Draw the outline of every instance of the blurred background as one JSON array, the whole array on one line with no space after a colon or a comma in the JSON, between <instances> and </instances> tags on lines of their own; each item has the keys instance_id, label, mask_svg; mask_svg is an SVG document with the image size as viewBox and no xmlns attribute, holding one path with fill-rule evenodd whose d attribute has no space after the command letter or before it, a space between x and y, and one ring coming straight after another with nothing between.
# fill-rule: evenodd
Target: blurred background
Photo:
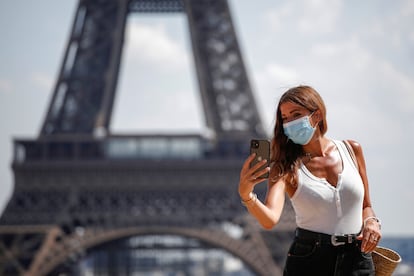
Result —
<instances>
[{"instance_id":1,"label":"blurred background","mask_svg":"<svg viewBox=\"0 0 414 276\"><path fill-rule=\"evenodd\" d=\"M324 98L328 111L328 136L334 139L354 139L362 144L366 160L372 201L377 215L382 219L384 242L397 246L399 237L414 238L414 224L411 213L414 199L411 170L411 160L413 155L414 117L414 2L408 0L384 1L303 0L287 1L264 1L230 0L229 4L245 63L266 131L271 134L274 121L275 106L281 94L291 86L305 84L313 86ZM147 132L180 133L191 132L206 133L200 96L198 91L186 18L181 14L161 15L154 14L146 15L130 16L127 23L126 38L111 126L112 133L143 133ZM10 167L13 151L12 138L33 138L37 136L44 119L63 56L77 4L75 0L56 1L48 0L30 1L0 1L0 38L2 42L0 57L0 210L4 209L13 192L13 182ZM406 259L414 261L413 239L399 245Z\"/></svg>"}]
</instances>

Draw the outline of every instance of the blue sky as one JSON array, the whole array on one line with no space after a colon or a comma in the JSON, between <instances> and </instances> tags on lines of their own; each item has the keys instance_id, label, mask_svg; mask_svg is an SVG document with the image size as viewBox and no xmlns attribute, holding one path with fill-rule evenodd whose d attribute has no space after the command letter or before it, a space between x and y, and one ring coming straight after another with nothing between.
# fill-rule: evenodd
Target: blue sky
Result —
<instances>
[{"instance_id":1,"label":"blue sky","mask_svg":"<svg viewBox=\"0 0 414 276\"><path fill-rule=\"evenodd\" d=\"M409 0L368 0L364 1L324 0L265 1L231 0L232 15L251 82L266 129L271 132L274 110L280 95L290 86L306 83L316 88L325 100L328 111L328 136L334 139L354 139L362 144L366 158L372 201L377 214L383 220L383 233L389 235L414 235L414 223L411 219L414 199L414 187L411 173L411 160L414 153L412 145L414 133L414 33L414 2ZM0 57L0 211L11 196L13 183L10 167L13 138L34 138L38 135L58 73L69 34L77 1L71 0L58 1L50 0L26 1L0 1L0 37L2 42ZM163 16L151 15L129 17L126 43L111 128L114 133L133 133L145 131L181 132L205 132L199 94L197 88L185 17L178 15Z\"/></svg>"}]
</instances>

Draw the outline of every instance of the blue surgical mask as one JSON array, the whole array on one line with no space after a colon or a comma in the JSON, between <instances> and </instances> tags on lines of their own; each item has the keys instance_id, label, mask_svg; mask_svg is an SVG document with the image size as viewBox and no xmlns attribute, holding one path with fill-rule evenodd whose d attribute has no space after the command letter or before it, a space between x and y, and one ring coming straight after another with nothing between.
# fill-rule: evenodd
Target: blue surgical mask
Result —
<instances>
[{"instance_id":1,"label":"blue surgical mask","mask_svg":"<svg viewBox=\"0 0 414 276\"><path fill-rule=\"evenodd\" d=\"M293 121L283 124L284 132L286 136L296 144L305 145L310 142L315 132L316 128L317 127L312 127L311 123L310 122L310 117L313 113L312 114L305 116L302 117Z\"/></svg>"}]
</instances>

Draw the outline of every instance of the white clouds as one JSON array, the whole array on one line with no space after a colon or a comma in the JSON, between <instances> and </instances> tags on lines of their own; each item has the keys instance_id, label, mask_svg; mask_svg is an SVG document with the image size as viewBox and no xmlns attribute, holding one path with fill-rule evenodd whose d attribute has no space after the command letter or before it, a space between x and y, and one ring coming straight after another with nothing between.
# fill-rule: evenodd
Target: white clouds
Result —
<instances>
[{"instance_id":1,"label":"white clouds","mask_svg":"<svg viewBox=\"0 0 414 276\"><path fill-rule=\"evenodd\" d=\"M414 16L414 2L411 0L406 0L402 5L401 7L400 14L405 17L410 17Z\"/></svg>"},{"instance_id":2,"label":"white clouds","mask_svg":"<svg viewBox=\"0 0 414 276\"><path fill-rule=\"evenodd\" d=\"M293 1L285 2L283 6L277 8L266 12L265 18L271 27L273 31L280 31L288 26L291 31L297 31L303 34L324 34L334 32L338 21L338 20L341 15L343 4L341 0L323 1L325 0L311 0L307 1Z\"/></svg>"},{"instance_id":3,"label":"white clouds","mask_svg":"<svg viewBox=\"0 0 414 276\"><path fill-rule=\"evenodd\" d=\"M293 68L289 68L288 66L283 66L278 64L270 63L264 68L263 72L261 72L257 75L257 79L262 83L278 83L280 86L280 83L284 84L288 84L296 82L300 79L299 78L297 71Z\"/></svg>"},{"instance_id":4,"label":"white clouds","mask_svg":"<svg viewBox=\"0 0 414 276\"><path fill-rule=\"evenodd\" d=\"M414 115L414 80L410 77L401 72L392 64L386 61L380 60L376 60L375 68L378 72L378 74L386 88L392 96L393 102L388 103L391 105L395 105L396 109L402 113L410 113Z\"/></svg>"},{"instance_id":5,"label":"white clouds","mask_svg":"<svg viewBox=\"0 0 414 276\"><path fill-rule=\"evenodd\" d=\"M283 30L284 26L284 23L289 16L294 12L294 6L289 2L289 3L284 5L281 7L277 9L272 9L265 12L264 19L266 23L270 26L273 32L277 32Z\"/></svg>"},{"instance_id":6,"label":"white clouds","mask_svg":"<svg viewBox=\"0 0 414 276\"><path fill-rule=\"evenodd\" d=\"M49 92L51 88L54 81L51 76L40 72L35 72L30 75L28 79L27 83L31 85L32 89L30 90L39 90ZM24 80L17 81L8 79L0 79L0 93L5 94L17 93L19 94L28 92L29 91L22 91L28 89L24 87Z\"/></svg>"},{"instance_id":7,"label":"white clouds","mask_svg":"<svg viewBox=\"0 0 414 276\"><path fill-rule=\"evenodd\" d=\"M369 142L374 147L388 146L396 142L403 144L406 136L402 135L404 126L407 121L400 119L408 116L414 112L414 80L398 67L400 65L386 56L382 56L373 50L380 45L371 45L361 38L357 31L339 39L333 37L327 38L322 41L311 37L307 39L308 34L297 34L298 40L307 40L307 45L299 45L295 50L304 53L299 56L289 49L286 55L292 55L291 59L281 64L275 62L277 58L268 57L268 63L263 65L254 75L261 101L266 108L265 114L267 121L272 120L271 116L274 112L275 104L272 100L288 87L304 83L312 85L322 94L328 104L330 128L334 136L342 137L355 136L365 142ZM292 36L286 35L287 40ZM373 141L372 137L377 137Z\"/></svg>"},{"instance_id":8,"label":"white clouds","mask_svg":"<svg viewBox=\"0 0 414 276\"><path fill-rule=\"evenodd\" d=\"M5 79L0 79L0 93L9 94L7 93L12 93L13 87L12 83L9 80Z\"/></svg>"},{"instance_id":9,"label":"white clouds","mask_svg":"<svg viewBox=\"0 0 414 276\"><path fill-rule=\"evenodd\" d=\"M369 141L374 145L388 146L392 143L398 142L403 143L406 136L402 135L403 125L408 121L404 118L414 114L414 80L400 70L396 64L380 56L374 55L367 46L355 39L345 43L334 42L326 44L317 44L312 49L312 63L318 60L323 67L314 66L315 70L320 73L320 77L309 68L305 68L303 75L310 76L314 81L322 83L331 91L328 96L331 101L338 104L332 112L338 118L333 118L336 124L347 127L350 133L357 133L365 141ZM323 80L323 76L328 76L331 83ZM387 126L387 132L384 131L384 126ZM347 114L346 118L341 114ZM377 137L373 140L369 138Z\"/></svg>"},{"instance_id":10,"label":"white clouds","mask_svg":"<svg viewBox=\"0 0 414 276\"><path fill-rule=\"evenodd\" d=\"M264 124L266 130L270 131L274 122L274 117L273 115L279 98L282 93L290 87L300 83L301 78L295 68L275 63L269 63L260 71L254 73L253 77L254 81L257 85L256 97L258 98L258 105L264 108L261 113L263 114Z\"/></svg>"},{"instance_id":11,"label":"white clouds","mask_svg":"<svg viewBox=\"0 0 414 276\"><path fill-rule=\"evenodd\" d=\"M325 43L315 43L310 46L310 58L314 59L315 63L323 61L322 65L328 64L333 67L336 67L340 71L345 67L348 72L355 73L355 71L359 71L361 73L366 73L370 63L373 59L372 53L363 46L357 37L353 37L345 41L338 41L332 40ZM323 71L327 69L321 68L319 69Z\"/></svg>"},{"instance_id":12,"label":"white clouds","mask_svg":"<svg viewBox=\"0 0 414 276\"><path fill-rule=\"evenodd\" d=\"M179 34L176 29L182 26L175 21L170 26L168 21L161 22L145 21L131 21L128 27L126 50L123 55L124 59L123 68L120 78L111 126L111 130L115 132L135 132L139 131L162 132L189 130L199 130L201 123L201 108L195 94L191 74L192 59L190 59L190 53L185 46L185 40Z\"/></svg>"},{"instance_id":13,"label":"white clouds","mask_svg":"<svg viewBox=\"0 0 414 276\"><path fill-rule=\"evenodd\" d=\"M414 44L414 31L410 32L407 36L408 40L412 43L410 44Z\"/></svg>"},{"instance_id":14,"label":"white clouds","mask_svg":"<svg viewBox=\"0 0 414 276\"><path fill-rule=\"evenodd\" d=\"M312 45L310 49L311 53L317 56L324 57L329 57L337 55L343 48L343 44L329 43L318 43L313 45Z\"/></svg>"},{"instance_id":15,"label":"white clouds","mask_svg":"<svg viewBox=\"0 0 414 276\"><path fill-rule=\"evenodd\" d=\"M375 55L368 45L361 43L357 37L344 42L338 41L334 41L326 43L317 43L312 45L310 59L313 68L317 68L318 72L332 71L338 75L338 79L334 79L339 83L344 82L352 82L358 85L364 84L371 87L363 93L367 95L364 99L377 101L381 98L389 99L395 99L390 103L390 108L394 107L399 111L408 112L414 110L414 80L397 68L396 64L382 56ZM358 86L348 85L344 87L355 88L347 92L349 94L359 95L361 90L357 90ZM341 74L346 72L347 80ZM306 68L309 72L311 75L311 68Z\"/></svg>"},{"instance_id":16,"label":"white clouds","mask_svg":"<svg viewBox=\"0 0 414 276\"><path fill-rule=\"evenodd\" d=\"M31 82L42 90L48 92L50 91L55 80L52 77L52 76L39 72L34 72L36 73L32 73L30 77Z\"/></svg>"},{"instance_id":17,"label":"white clouds","mask_svg":"<svg viewBox=\"0 0 414 276\"><path fill-rule=\"evenodd\" d=\"M329 33L333 32L336 28L338 18L341 14L342 5L342 1L338 0L329 1L319 0L312 0L310 1L306 1L300 2L303 8L298 23L299 30L305 33Z\"/></svg>"},{"instance_id":18,"label":"white clouds","mask_svg":"<svg viewBox=\"0 0 414 276\"><path fill-rule=\"evenodd\" d=\"M160 24L154 24L148 25L135 22L131 22L128 26L128 31L127 35L129 52L131 58L138 62L143 62L147 64L159 68L178 70L176 69L182 69L183 65L189 62L189 57L187 51L182 46L169 36L164 25Z\"/></svg>"},{"instance_id":19,"label":"white clouds","mask_svg":"<svg viewBox=\"0 0 414 276\"><path fill-rule=\"evenodd\" d=\"M396 1L389 4L388 11L378 16L372 18L365 24L361 24L360 32L360 36L371 40L375 43L382 43L377 47L381 49L388 47L392 47L392 51L405 52L405 51L410 52L414 43L414 32L412 28L414 16L414 1Z\"/></svg>"}]
</instances>

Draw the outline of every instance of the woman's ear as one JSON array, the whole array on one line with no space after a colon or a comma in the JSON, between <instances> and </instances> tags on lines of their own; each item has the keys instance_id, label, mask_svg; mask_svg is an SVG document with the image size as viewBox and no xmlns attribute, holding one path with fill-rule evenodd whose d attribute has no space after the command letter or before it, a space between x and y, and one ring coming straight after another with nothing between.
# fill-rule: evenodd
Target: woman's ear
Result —
<instances>
[{"instance_id":1,"label":"woman's ear","mask_svg":"<svg viewBox=\"0 0 414 276\"><path fill-rule=\"evenodd\" d=\"M322 120L321 112L319 109L315 111L315 116L314 116L316 121L318 121L318 122Z\"/></svg>"},{"instance_id":2,"label":"woman's ear","mask_svg":"<svg viewBox=\"0 0 414 276\"><path fill-rule=\"evenodd\" d=\"M315 126L320 124L322 120L322 118L320 110L316 110L313 116L313 117L315 124Z\"/></svg>"}]
</instances>

